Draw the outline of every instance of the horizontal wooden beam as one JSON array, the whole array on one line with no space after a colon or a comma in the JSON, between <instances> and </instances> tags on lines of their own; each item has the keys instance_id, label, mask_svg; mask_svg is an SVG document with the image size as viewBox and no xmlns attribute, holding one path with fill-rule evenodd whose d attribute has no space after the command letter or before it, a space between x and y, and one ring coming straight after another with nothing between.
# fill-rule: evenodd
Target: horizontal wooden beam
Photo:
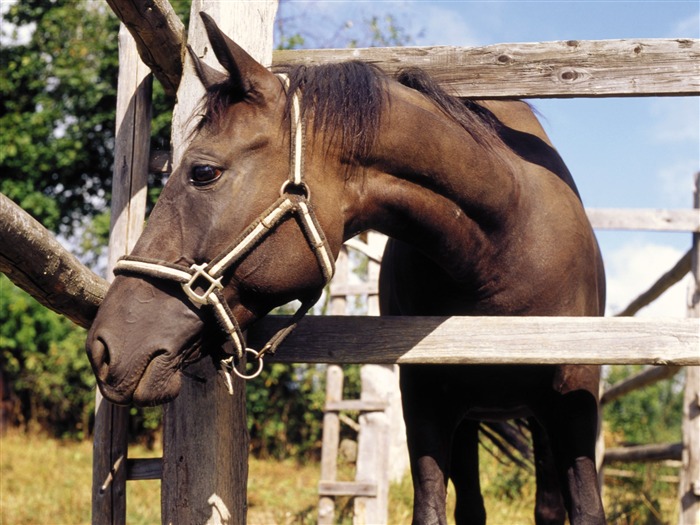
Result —
<instances>
[{"instance_id":1,"label":"horizontal wooden beam","mask_svg":"<svg viewBox=\"0 0 700 525\"><path fill-rule=\"evenodd\" d=\"M85 328L89 328L100 304L106 293L108 285L106 281L92 272L56 240L55 236L14 202L4 195L0 193L0 273L5 273L12 282L30 294L43 305L65 316L73 322Z\"/></svg>"},{"instance_id":2,"label":"horizontal wooden beam","mask_svg":"<svg viewBox=\"0 0 700 525\"><path fill-rule=\"evenodd\" d=\"M139 0L107 0L107 2L117 16L125 25L136 42L139 54L143 62L149 67L160 82L168 95L175 96L182 74L186 40L186 28L175 12L168 0L150 0L146 2Z\"/></svg>"},{"instance_id":3,"label":"horizontal wooden beam","mask_svg":"<svg viewBox=\"0 0 700 525\"><path fill-rule=\"evenodd\" d=\"M153 480L162 479L162 466L163 462L162 458L129 458L127 461L127 480Z\"/></svg>"},{"instance_id":4,"label":"horizontal wooden beam","mask_svg":"<svg viewBox=\"0 0 700 525\"><path fill-rule=\"evenodd\" d=\"M631 318L533 317L373 317L351 316L306 316L273 358L275 362L406 364L430 363L437 364L621 364L700 365L700 319L672 319L656 320ZM268 316L249 330L249 344L255 348L262 346L289 318L281 316Z\"/></svg>"},{"instance_id":5,"label":"horizontal wooden beam","mask_svg":"<svg viewBox=\"0 0 700 525\"><path fill-rule=\"evenodd\" d=\"M273 67L284 64L316 64L348 60L360 60L376 64L391 74L403 68L420 67L427 71L454 95L471 98L519 98L694 95L700 94L700 39L637 39L632 40L564 41L533 43L508 43L477 47L452 47L448 46L277 51L273 57Z\"/></svg>"},{"instance_id":6,"label":"horizontal wooden beam","mask_svg":"<svg viewBox=\"0 0 700 525\"><path fill-rule=\"evenodd\" d=\"M372 482L352 481L319 481L319 496L350 496L373 497L377 497L377 484Z\"/></svg>"},{"instance_id":7,"label":"horizontal wooden beam","mask_svg":"<svg viewBox=\"0 0 700 525\"><path fill-rule=\"evenodd\" d=\"M375 400L349 399L349 400L331 401L327 402L324 408L324 411L354 411L366 412L385 411L388 407L387 401Z\"/></svg>"},{"instance_id":8,"label":"horizontal wooden beam","mask_svg":"<svg viewBox=\"0 0 700 525\"><path fill-rule=\"evenodd\" d=\"M650 367L635 375L619 382L613 385L605 391L601 397L600 402L603 406L623 396L632 391L640 389L655 383L675 376L681 368L677 366L664 366L662 367Z\"/></svg>"},{"instance_id":9,"label":"horizontal wooden beam","mask_svg":"<svg viewBox=\"0 0 700 525\"><path fill-rule=\"evenodd\" d=\"M605 451L604 460L604 465L617 462L656 462L666 460L681 460L683 448L683 443L675 443L673 444L662 444L640 445L618 448L610 448Z\"/></svg>"},{"instance_id":10,"label":"horizontal wooden beam","mask_svg":"<svg viewBox=\"0 0 700 525\"><path fill-rule=\"evenodd\" d=\"M630 209L620 208L616 209L594 208L587 208L586 212L593 227L597 229L661 231L670 232L700 232L700 210L696 209Z\"/></svg>"}]
</instances>

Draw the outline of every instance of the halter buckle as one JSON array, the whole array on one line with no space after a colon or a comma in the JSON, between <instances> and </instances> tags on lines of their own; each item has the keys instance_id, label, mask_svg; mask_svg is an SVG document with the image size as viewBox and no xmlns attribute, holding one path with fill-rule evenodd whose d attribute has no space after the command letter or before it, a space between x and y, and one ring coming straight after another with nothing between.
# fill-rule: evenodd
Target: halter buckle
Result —
<instances>
[{"instance_id":1,"label":"halter buckle","mask_svg":"<svg viewBox=\"0 0 700 525\"><path fill-rule=\"evenodd\" d=\"M216 291L223 289L223 285L221 282L221 277L214 279L206 270L208 264L202 264L200 265L194 264L189 268L195 271L188 282L180 284L190 300L197 304L204 305L209 304L209 296ZM201 277L208 284L208 288L201 294L197 293L193 288Z\"/></svg>"},{"instance_id":2,"label":"halter buckle","mask_svg":"<svg viewBox=\"0 0 700 525\"><path fill-rule=\"evenodd\" d=\"M282 185L280 189L280 196L283 197L289 194L293 195L297 195L304 198L308 201L310 201L311 195L310 189L304 181L298 182L291 180L286 180Z\"/></svg>"}]
</instances>

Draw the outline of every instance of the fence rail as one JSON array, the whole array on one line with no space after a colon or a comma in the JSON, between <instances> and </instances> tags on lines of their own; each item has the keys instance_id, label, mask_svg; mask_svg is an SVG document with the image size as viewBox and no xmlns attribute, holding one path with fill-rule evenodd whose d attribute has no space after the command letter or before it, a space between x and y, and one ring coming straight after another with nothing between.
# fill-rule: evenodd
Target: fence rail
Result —
<instances>
[{"instance_id":1,"label":"fence rail","mask_svg":"<svg viewBox=\"0 0 700 525\"><path fill-rule=\"evenodd\" d=\"M275 362L406 364L426 363L443 364L619 364L700 365L700 320L691 318L655 320L652 324L649 319L625 318L539 317L399 317L307 316L287 340L284 347L274 358ZM263 343L286 322L284 316L268 316L249 331L249 343L254 347Z\"/></svg>"},{"instance_id":2,"label":"fence rail","mask_svg":"<svg viewBox=\"0 0 700 525\"><path fill-rule=\"evenodd\" d=\"M562 41L534 43L508 43L477 47L448 47L450 46L278 51L273 56L273 66L280 64L316 64L355 59L376 64L388 72L395 72L403 68L422 67L452 93L460 97L481 98L540 98L573 97L689 95L700 93L700 39L641 39L635 40Z\"/></svg>"}]
</instances>

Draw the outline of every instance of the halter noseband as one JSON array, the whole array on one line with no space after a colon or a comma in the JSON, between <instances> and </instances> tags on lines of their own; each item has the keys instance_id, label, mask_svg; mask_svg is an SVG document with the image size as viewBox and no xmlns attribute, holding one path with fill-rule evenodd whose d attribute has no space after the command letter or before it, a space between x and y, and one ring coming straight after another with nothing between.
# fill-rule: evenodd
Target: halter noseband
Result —
<instances>
[{"instance_id":1,"label":"halter noseband","mask_svg":"<svg viewBox=\"0 0 700 525\"><path fill-rule=\"evenodd\" d=\"M299 95L296 91L292 96L291 112L290 169L289 177L281 186L279 199L256 219L227 249L209 263L193 264L189 267L160 260L133 256L122 257L114 267L115 275L127 273L178 282L191 302L198 306L211 306L219 324L233 344L235 354L220 361L229 393L233 392L229 369L244 379L254 378L262 371L263 356L268 353L272 354L320 297L321 291L303 302L287 326L278 331L259 352L247 347L241 330L223 295L222 277L227 270L247 257L261 241L282 222L291 216L296 216L301 229L318 262L325 284L329 282L334 272L334 259L319 223L310 204L310 191L303 179L304 157L304 128L301 115ZM258 368L252 373L247 375L238 371L236 365L248 353L258 360ZM289 81L286 75L279 75L288 89Z\"/></svg>"}]
</instances>

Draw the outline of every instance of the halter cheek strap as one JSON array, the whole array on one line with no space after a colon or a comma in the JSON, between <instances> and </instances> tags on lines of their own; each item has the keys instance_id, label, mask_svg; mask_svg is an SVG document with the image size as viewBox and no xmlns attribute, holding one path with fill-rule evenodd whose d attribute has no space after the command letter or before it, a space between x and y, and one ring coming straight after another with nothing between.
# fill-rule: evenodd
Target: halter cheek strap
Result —
<instances>
[{"instance_id":1,"label":"halter cheek strap","mask_svg":"<svg viewBox=\"0 0 700 525\"><path fill-rule=\"evenodd\" d=\"M260 351L246 347L245 340L235 317L228 306L223 294L222 278L225 272L242 261L278 226L291 217L295 218L316 258L325 283L329 282L334 272L334 258L310 202L310 192L303 178L304 128L300 113L299 95L295 92L292 96L291 112L290 171L288 179L281 187L279 199L256 219L229 247L209 263L193 264L189 267L160 260L135 256L127 256L120 259L114 267L114 274L133 274L178 282L189 300L196 305L211 307L219 324L233 345L235 354L220 361L228 389L232 392L230 370L247 380L256 377L262 370L264 354L273 353L296 326L299 321L317 301L321 294L321 290L303 302L287 326L277 332ZM245 354L249 354L259 362L256 370L248 375L239 372L235 366ZM281 75L283 82L289 87L288 77Z\"/></svg>"}]
</instances>

